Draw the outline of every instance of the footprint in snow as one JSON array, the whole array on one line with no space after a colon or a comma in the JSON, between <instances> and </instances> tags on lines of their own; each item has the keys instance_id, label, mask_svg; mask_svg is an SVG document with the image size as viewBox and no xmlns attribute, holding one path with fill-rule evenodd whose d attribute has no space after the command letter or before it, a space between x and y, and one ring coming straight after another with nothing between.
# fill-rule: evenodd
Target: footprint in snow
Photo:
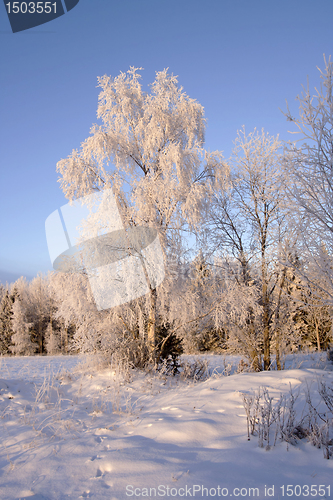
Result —
<instances>
[{"instance_id":1,"label":"footprint in snow","mask_svg":"<svg viewBox=\"0 0 333 500\"><path fill-rule=\"evenodd\" d=\"M102 443L105 438L106 440L106 437L97 436L96 438L95 436L95 441L98 443Z\"/></svg>"},{"instance_id":2,"label":"footprint in snow","mask_svg":"<svg viewBox=\"0 0 333 500\"><path fill-rule=\"evenodd\" d=\"M112 471L112 467L111 464L108 463L104 463L97 468L96 472L95 479L101 478L106 472L110 472Z\"/></svg>"},{"instance_id":3,"label":"footprint in snow","mask_svg":"<svg viewBox=\"0 0 333 500\"><path fill-rule=\"evenodd\" d=\"M183 475L187 475L189 474L189 470L185 471L187 472L183 471L182 471L172 474L171 477L173 481L178 481Z\"/></svg>"}]
</instances>

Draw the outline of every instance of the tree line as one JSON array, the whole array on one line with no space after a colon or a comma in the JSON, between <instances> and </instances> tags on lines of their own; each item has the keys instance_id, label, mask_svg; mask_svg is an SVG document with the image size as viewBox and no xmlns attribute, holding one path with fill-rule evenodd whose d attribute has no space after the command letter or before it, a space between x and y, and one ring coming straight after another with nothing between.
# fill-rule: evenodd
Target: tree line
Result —
<instances>
[{"instance_id":1,"label":"tree line","mask_svg":"<svg viewBox=\"0 0 333 500\"><path fill-rule=\"evenodd\" d=\"M50 353L73 351L119 353L137 366L176 357L180 352L210 350L242 353L253 370L282 369L286 353L306 347L326 350L332 341L333 281L332 276L333 188L333 110L332 87L333 64L329 58L320 74L322 84L313 95L307 86L298 97L300 115L293 117L288 107L285 116L299 135L298 140L283 143L263 130L247 133L244 128L238 132L230 158L225 159L220 151L210 152L204 149L205 120L203 107L185 93L175 77L164 71L157 73L149 93L143 91L138 70L134 68L114 78L106 76L99 78L100 92L97 115L101 123L92 127L90 137L83 142L80 149L58 163L61 187L69 202L112 187L125 231L138 227L155 228L161 244L166 274L162 285L156 286L146 273L148 293L144 296L108 310L97 311L84 267L81 273L52 273L28 283L21 279L0 291L0 352L17 354Z\"/></svg>"}]
</instances>

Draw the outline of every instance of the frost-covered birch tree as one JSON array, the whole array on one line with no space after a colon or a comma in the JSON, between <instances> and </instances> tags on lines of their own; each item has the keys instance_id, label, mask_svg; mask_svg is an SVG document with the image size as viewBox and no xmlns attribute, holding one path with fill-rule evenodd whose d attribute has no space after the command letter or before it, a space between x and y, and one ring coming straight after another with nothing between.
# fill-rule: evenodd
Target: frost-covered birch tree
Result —
<instances>
[{"instance_id":1,"label":"frost-covered birch tree","mask_svg":"<svg viewBox=\"0 0 333 500\"><path fill-rule=\"evenodd\" d=\"M57 354L61 352L61 333L53 328L52 322L50 322L45 331L45 346L46 352L50 355L52 355Z\"/></svg>"},{"instance_id":2,"label":"frost-covered birch tree","mask_svg":"<svg viewBox=\"0 0 333 500\"><path fill-rule=\"evenodd\" d=\"M11 326L13 333L12 338L14 346L11 350L16 354L23 354L26 345L26 352L30 354L34 352L41 354L45 352L45 332L48 325L53 319L54 314L57 308L55 303L55 299L51 290L48 278L39 275L28 283L23 277L16 281L12 286L12 295L15 294L17 305L12 307Z\"/></svg>"},{"instance_id":3,"label":"frost-covered birch tree","mask_svg":"<svg viewBox=\"0 0 333 500\"><path fill-rule=\"evenodd\" d=\"M52 332L57 334L57 342L60 339L63 351L67 352L67 349L76 351L93 353L99 350L105 350L106 345L112 335L112 326L106 321L108 316L107 311L98 311L94 303L87 277L81 274L72 273L51 273L48 278L53 297L56 305L56 310L54 313L53 318L57 325L57 332ZM55 329L48 324L46 334L46 341L50 337L51 331Z\"/></svg>"},{"instance_id":4,"label":"frost-covered birch tree","mask_svg":"<svg viewBox=\"0 0 333 500\"><path fill-rule=\"evenodd\" d=\"M200 204L204 194L204 182L220 159L220 154L207 154L203 148L205 124L203 107L183 91L175 76L168 74L166 70L156 73L156 78L150 87L150 92L145 92L141 86L139 70L132 67L128 72L115 77L104 76L98 79L101 88L97 112L101 124L92 126L90 137L82 143L80 151L74 150L70 156L57 164L62 191L69 200L74 200L85 195L112 187L125 229L138 226L152 227L157 231L164 255L166 269L168 272L168 258L179 242L182 232L195 226L200 216ZM150 352L154 353L158 296L158 291L147 277L149 290L148 297L148 317L146 337Z\"/></svg>"},{"instance_id":5,"label":"frost-covered birch tree","mask_svg":"<svg viewBox=\"0 0 333 500\"><path fill-rule=\"evenodd\" d=\"M333 304L333 237L333 90L333 63L329 56L328 61L324 56L325 68L320 70L321 86L315 89L314 95L310 90L309 81L301 94L296 98L299 104L299 117L294 117L288 107L285 114L288 120L296 126L296 130L290 132L299 136L298 140L287 145L284 165L289 179L289 195L294 204L295 222L298 227L303 243L303 252L311 263L312 278L309 273L303 273L309 284L314 283L313 291L318 290L322 296L327 294L329 306Z\"/></svg>"},{"instance_id":6,"label":"frost-covered birch tree","mask_svg":"<svg viewBox=\"0 0 333 500\"><path fill-rule=\"evenodd\" d=\"M54 304L51 291L49 284L48 279L40 275L38 275L29 283L27 292L23 298L23 304L27 312L26 312L28 320L33 323L32 330L32 341L37 344L39 353L42 354L45 350L44 339L45 341L45 331L52 317L54 310Z\"/></svg>"},{"instance_id":7,"label":"frost-covered birch tree","mask_svg":"<svg viewBox=\"0 0 333 500\"><path fill-rule=\"evenodd\" d=\"M228 179L229 191L224 191L226 168L217 174L208 216L208 227L215 250L221 253L221 266L223 282L221 288L222 300L218 309L218 318L236 332L236 341L242 345L256 370L261 368L261 350L263 350L263 366L265 370L269 369L271 361L271 324L273 300L273 293L279 280L276 274L277 249L283 238L285 213L283 186L283 180L280 167L281 158L279 149L281 145L277 137L271 137L264 132L255 131L246 136L244 129L238 133L232 157L228 160L230 174Z\"/></svg>"},{"instance_id":8,"label":"frost-covered birch tree","mask_svg":"<svg viewBox=\"0 0 333 500\"><path fill-rule=\"evenodd\" d=\"M13 305L13 315L11 320L14 333L11 340L13 345L10 348L12 352L17 355L31 355L35 353L37 348L37 344L31 341L31 329L33 326L32 322L29 323L26 316L26 311L21 298L18 298Z\"/></svg>"}]
</instances>

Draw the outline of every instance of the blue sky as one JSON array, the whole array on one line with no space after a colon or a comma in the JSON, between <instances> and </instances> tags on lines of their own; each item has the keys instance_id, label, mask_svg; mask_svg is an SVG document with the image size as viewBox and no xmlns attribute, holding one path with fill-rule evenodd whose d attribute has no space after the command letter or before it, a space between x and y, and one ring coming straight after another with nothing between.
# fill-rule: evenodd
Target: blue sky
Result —
<instances>
[{"instance_id":1,"label":"blue sky","mask_svg":"<svg viewBox=\"0 0 333 500\"><path fill-rule=\"evenodd\" d=\"M38 273L52 270L45 235L45 220L51 212L67 202L57 182L56 163L70 154L89 134L90 127L97 121L96 115L98 92L97 77L106 74L115 76L132 66L144 68L142 81L145 86L153 81L155 72L167 68L179 78L179 82L190 97L198 100L204 107L207 120L206 148L210 150L224 150L225 157L229 155L238 129L245 125L246 131L263 128L272 135L280 134L281 140L287 140L289 125L279 108L285 109L285 99L289 102L292 111L297 114L296 97L309 75L310 86L319 85L319 73L315 66L323 67L323 54L333 55L333 0L281 0L277 2L262 0L117 0L80 0L79 4L64 16L42 26L18 33L12 34L4 5L0 7L1 72L0 123L1 154L0 159L0 281L12 281L23 275L30 279Z\"/></svg>"}]
</instances>

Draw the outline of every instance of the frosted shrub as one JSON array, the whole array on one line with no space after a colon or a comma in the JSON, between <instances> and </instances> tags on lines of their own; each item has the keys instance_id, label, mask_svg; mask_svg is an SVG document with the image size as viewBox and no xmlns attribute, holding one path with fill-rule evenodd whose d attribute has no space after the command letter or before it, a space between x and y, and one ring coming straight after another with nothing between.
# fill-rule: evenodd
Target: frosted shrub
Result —
<instances>
[{"instance_id":1,"label":"frosted shrub","mask_svg":"<svg viewBox=\"0 0 333 500\"><path fill-rule=\"evenodd\" d=\"M333 347L331 347L327 352L327 356L328 360L332 362L333 364Z\"/></svg>"},{"instance_id":2,"label":"frosted shrub","mask_svg":"<svg viewBox=\"0 0 333 500\"><path fill-rule=\"evenodd\" d=\"M208 364L206 360L196 360L193 362L183 361L180 366L181 368L181 379L191 381L201 381L205 380L209 377Z\"/></svg>"},{"instance_id":3,"label":"frosted shrub","mask_svg":"<svg viewBox=\"0 0 333 500\"><path fill-rule=\"evenodd\" d=\"M329 459L333 454L333 439L332 435L333 419L333 388L328 386L322 381L320 381L318 391L321 398L321 403L325 403L326 409L319 411L319 405L314 406L309 388L308 387L305 394L306 404L306 410L305 415L301 418L297 418L296 404L299 394L294 394L291 388L287 396L281 396L275 401L269 394L267 388L263 388L253 395L242 394L243 400L243 404L247 418L247 432L248 440L250 440L250 435L258 435L258 446L263 448L266 444L266 450L270 450L270 443L271 433L274 429L274 447L278 441L286 441L288 450L288 444L296 445L299 440L306 438L315 446L323 449L324 458Z\"/></svg>"},{"instance_id":4,"label":"frosted shrub","mask_svg":"<svg viewBox=\"0 0 333 500\"><path fill-rule=\"evenodd\" d=\"M237 373L240 373L250 371L250 367L249 364L242 359L241 359L237 367Z\"/></svg>"}]
</instances>

